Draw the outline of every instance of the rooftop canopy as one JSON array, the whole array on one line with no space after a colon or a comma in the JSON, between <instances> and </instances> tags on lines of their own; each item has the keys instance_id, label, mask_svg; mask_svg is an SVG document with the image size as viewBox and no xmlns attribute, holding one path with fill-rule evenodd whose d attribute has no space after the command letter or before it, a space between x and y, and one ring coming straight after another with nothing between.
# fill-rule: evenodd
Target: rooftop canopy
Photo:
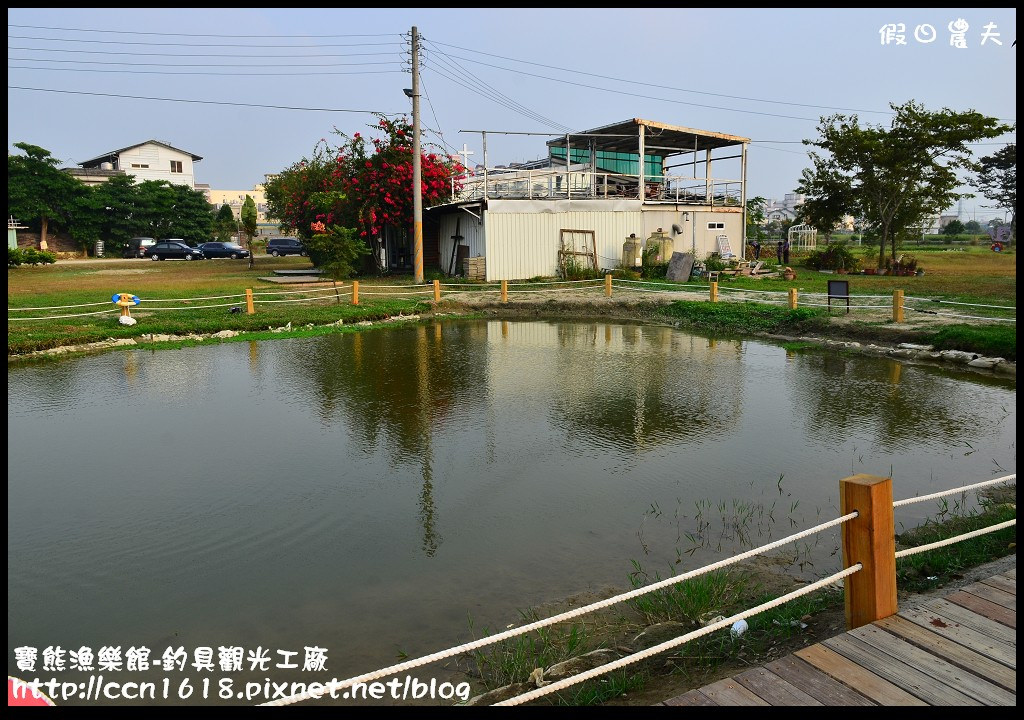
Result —
<instances>
[{"instance_id":1,"label":"rooftop canopy","mask_svg":"<svg viewBox=\"0 0 1024 720\"><path fill-rule=\"evenodd\" d=\"M707 150L748 143L749 138L667 124L638 118L628 120L577 133L569 133L569 142L573 148L590 148L592 140L596 151L637 153L640 129L644 128L645 155L659 155L663 157L688 152ZM549 147L565 148L567 138L563 136L546 142Z\"/></svg>"}]
</instances>

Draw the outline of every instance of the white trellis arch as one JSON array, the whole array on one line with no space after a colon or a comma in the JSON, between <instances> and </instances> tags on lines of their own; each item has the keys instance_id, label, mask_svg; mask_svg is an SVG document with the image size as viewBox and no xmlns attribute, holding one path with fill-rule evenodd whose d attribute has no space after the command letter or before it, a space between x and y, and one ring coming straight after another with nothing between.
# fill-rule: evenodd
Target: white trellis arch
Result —
<instances>
[{"instance_id":1,"label":"white trellis arch","mask_svg":"<svg viewBox=\"0 0 1024 720\"><path fill-rule=\"evenodd\" d=\"M817 229L812 226L807 224L798 224L789 228L788 235L788 240L792 249L813 250L816 246Z\"/></svg>"}]
</instances>

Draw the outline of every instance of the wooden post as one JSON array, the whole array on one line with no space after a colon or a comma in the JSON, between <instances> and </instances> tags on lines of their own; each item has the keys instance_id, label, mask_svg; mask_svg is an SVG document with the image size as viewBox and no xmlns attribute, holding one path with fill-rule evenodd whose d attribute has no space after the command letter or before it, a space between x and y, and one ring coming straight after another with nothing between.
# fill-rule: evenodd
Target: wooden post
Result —
<instances>
[{"instance_id":1,"label":"wooden post","mask_svg":"<svg viewBox=\"0 0 1024 720\"><path fill-rule=\"evenodd\" d=\"M501 282L501 303L508 303L508 287L507 280L503 279Z\"/></svg>"},{"instance_id":2,"label":"wooden post","mask_svg":"<svg viewBox=\"0 0 1024 720\"><path fill-rule=\"evenodd\" d=\"M859 474L840 480L840 511L843 516L857 510L858 517L843 524L841 533L842 541L843 567L849 567L859 562L864 568L844 579L846 620L849 630L895 614L897 610L894 516L891 478Z\"/></svg>"},{"instance_id":3,"label":"wooden post","mask_svg":"<svg viewBox=\"0 0 1024 720\"><path fill-rule=\"evenodd\" d=\"M254 314L254 307L253 292L251 288L246 288L246 296L247 314Z\"/></svg>"},{"instance_id":4,"label":"wooden post","mask_svg":"<svg viewBox=\"0 0 1024 720\"><path fill-rule=\"evenodd\" d=\"M798 305L798 290L795 288L788 288L788 303L789 309L796 309Z\"/></svg>"},{"instance_id":5,"label":"wooden post","mask_svg":"<svg viewBox=\"0 0 1024 720\"><path fill-rule=\"evenodd\" d=\"M904 323L904 312L903 308L904 302L904 291L899 289L893 291L893 322L898 323Z\"/></svg>"},{"instance_id":6,"label":"wooden post","mask_svg":"<svg viewBox=\"0 0 1024 720\"><path fill-rule=\"evenodd\" d=\"M716 303L718 302L718 282L710 282L710 296L709 298L711 302Z\"/></svg>"},{"instance_id":7,"label":"wooden post","mask_svg":"<svg viewBox=\"0 0 1024 720\"><path fill-rule=\"evenodd\" d=\"M359 281L355 280L352 284L352 305L359 305Z\"/></svg>"},{"instance_id":8,"label":"wooden post","mask_svg":"<svg viewBox=\"0 0 1024 720\"><path fill-rule=\"evenodd\" d=\"M604 291L607 298L612 296L612 274L606 274L604 280Z\"/></svg>"},{"instance_id":9,"label":"wooden post","mask_svg":"<svg viewBox=\"0 0 1024 720\"><path fill-rule=\"evenodd\" d=\"M441 299L441 289L439 280L435 279L433 282L433 289L434 301L438 303Z\"/></svg>"}]
</instances>

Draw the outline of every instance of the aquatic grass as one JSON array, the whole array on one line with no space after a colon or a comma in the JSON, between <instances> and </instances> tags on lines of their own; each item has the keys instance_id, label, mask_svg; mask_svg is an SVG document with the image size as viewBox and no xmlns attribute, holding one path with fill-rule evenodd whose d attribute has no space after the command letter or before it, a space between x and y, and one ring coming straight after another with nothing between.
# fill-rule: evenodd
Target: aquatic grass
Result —
<instances>
[{"instance_id":1,"label":"aquatic grass","mask_svg":"<svg viewBox=\"0 0 1024 720\"><path fill-rule=\"evenodd\" d=\"M629 692L636 692L642 689L650 677L650 673L645 671L632 671L622 670L609 673L599 679L587 681L564 692L554 694L554 703L560 706L595 706L617 698L626 696Z\"/></svg>"},{"instance_id":2,"label":"aquatic grass","mask_svg":"<svg viewBox=\"0 0 1024 720\"><path fill-rule=\"evenodd\" d=\"M1016 331L1015 324L989 325L963 325L948 326L927 336L927 342L939 350L960 350L977 353L991 357L1001 357L1012 361L1016 361Z\"/></svg>"},{"instance_id":3,"label":"aquatic grass","mask_svg":"<svg viewBox=\"0 0 1024 720\"><path fill-rule=\"evenodd\" d=\"M703 301L677 301L657 310L662 314L682 321L692 328L711 333L728 334L759 332L778 333L800 331L804 332L827 327L829 315L824 310L815 308L803 308L791 309L760 303L711 303Z\"/></svg>"},{"instance_id":4,"label":"aquatic grass","mask_svg":"<svg viewBox=\"0 0 1024 720\"><path fill-rule=\"evenodd\" d=\"M530 633L518 636L472 652L471 657L481 681L488 691L508 684L526 682L537 668L547 668L593 649L586 626L581 623L565 623L538 629ZM522 625L541 619L535 609L520 611ZM484 628L484 637L492 634L491 630ZM472 619L470 625L471 632L473 627Z\"/></svg>"},{"instance_id":5,"label":"aquatic grass","mask_svg":"<svg viewBox=\"0 0 1024 720\"><path fill-rule=\"evenodd\" d=\"M740 573L730 571L716 571L695 577L628 601L629 605L641 614L648 625L668 621L699 624L709 613L722 614L723 608L733 607L747 594L748 582ZM634 571L629 574L630 585L635 589L663 580L659 572L652 575L642 567L638 561L632 560Z\"/></svg>"}]
</instances>

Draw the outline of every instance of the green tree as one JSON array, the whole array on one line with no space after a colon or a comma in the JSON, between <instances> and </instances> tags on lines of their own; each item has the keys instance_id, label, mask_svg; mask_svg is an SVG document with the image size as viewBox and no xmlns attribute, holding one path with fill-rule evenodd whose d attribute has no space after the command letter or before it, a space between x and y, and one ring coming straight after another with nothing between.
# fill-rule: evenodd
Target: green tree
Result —
<instances>
[{"instance_id":1,"label":"green tree","mask_svg":"<svg viewBox=\"0 0 1024 720\"><path fill-rule=\"evenodd\" d=\"M247 195L240 211L242 226L246 233L248 239L249 259L249 268L253 267L255 254L253 246L253 241L257 228L257 209L254 201L251 196Z\"/></svg>"},{"instance_id":2,"label":"green tree","mask_svg":"<svg viewBox=\"0 0 1024 720\"><path fill-rule=\"evenodd\" d=\"M139 188L131 177L126 175L116 175L105 182L92 187L85 187L72 213L73 218L70 230L73 237L79 244L88 245L98 240L105 241L108 254L115 254L121 251L129 238L139 235L147 229L138 220Z\"/></svg>"},{"instance_id":3,"label":"green tree","mask_svg":"<svg viewBox=\"0 0 1024 720\"><path fill-rule=\"evenodd\" d=\"M228 242L237 231L238 226L232 209L229 204L224 203L220 208L216 216L214 227L218 241L223 242Z\"/></svg>"},{"instance_id":4,"label":"green tree","mask_svg":"<svg viewBox=\"0 0 1024 720\"><path fill-rule=\"evenodd\" d=\"M747 199L746 206L746 210L747 238L760 241L766 237L764 230L765 220L765 209L768 201L763 197L759 196Z\"/></svg>"},{"instance_id":5,"label":"green tree","mask_svg":"<svg viewBox=\"0 0 1024 720\"><path fill-rule=\"evenodd\" d=\"M965 234L965 225L957 219L954 219L942 228L941 234L953 236Z\"/></svg>"},{"instance_id":6,"label":"green tree","mask_svg":"<svg viewBox=\"0 0 1024 720\"><path fill-rule=\"evenodd\" d=\"M973 111L958 112L948 109L929 111L912 100L902 105L890 104L894 114L889 127L878 125L861 125L857 116L838 114L822 118L818 128L820 138L803 142L827 153L810 152L813 167L804 172L798 191L807 194L810 201L824 202L827 195L836 195L841 199L834 204L848 214L864 219L865 225L877 230L881 240L878 267L883 267L887 247L895 261L898 245L928 218L969 194L956 192L961 183L959 172L977 170L968 144L1001 135L1013 129L998 120Z\"/></svg>"},{"instance_id":7,"label":"green tree","mask_svg":"<svg viewBox=\"0 0 1024 720\"><path fill-rule=\"evenodd\" d=\"M210 240L214 217L203 193L182 185L174 185L162 180L149 180L138 184L138 200L135 212L139 223L138 227L148 236L158 239L178 237L193 243L201 243Z\"/></svg>"},{"instance_id":8,"label":"green tree","mask_svg":"<svg viewBox=\"0 0 1024 720\"><path fill-rule=\"evenodd\" d=\"M59 160L53 157L49 151L31 144L19 142L13 146L23 151L24 155L8 155L8 210L10 214L26 224L40 223L40 246L46 249L49 226L51 221L65 228L69 227L73 211L85 193L85 185L58 168Z\"/></svg>"},{"instance_id":9,"label":"green tree","mask_svg":"<svg viewBox=\"0 0 1024 720\"><path fill-rule=\"evenodd\" d=\"M976 186L986 198L996 203L995 207L1007 211L1011 214L1011 235L1015 238L1016 226L1015 219L1016 197L1016 148L1015 144L1010 144L993 154L982 158L979 162L979 171L976 181Z\"/></svg>"},{"instance_id":10,"label":"green tree","mask_svg":"<svg viewBox=\"0 0 1024 720\"><path fill-rule=\"evenodd\" d=\"M964 224L964 231L969 234L977 234L981 233L982 229L981 224L975 220L971 220Z\"/></svg>"}]
</instances>

